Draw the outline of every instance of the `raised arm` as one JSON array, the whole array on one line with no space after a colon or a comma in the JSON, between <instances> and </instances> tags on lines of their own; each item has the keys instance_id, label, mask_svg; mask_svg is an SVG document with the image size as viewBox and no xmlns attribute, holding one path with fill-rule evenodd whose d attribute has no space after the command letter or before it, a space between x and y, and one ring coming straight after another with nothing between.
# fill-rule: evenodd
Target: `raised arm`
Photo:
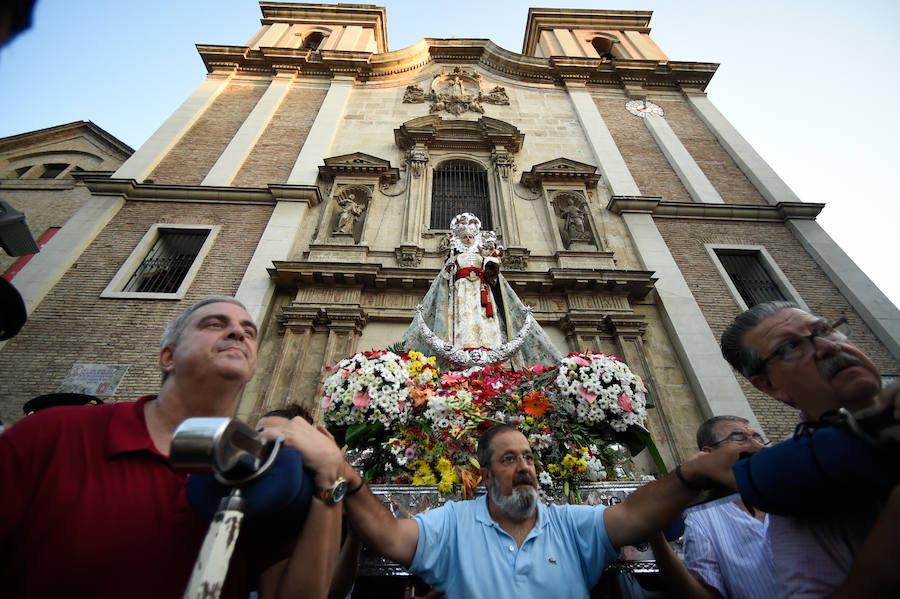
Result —
<instances>
[{"instance_id":1,"label":"raised arm","mask_svg":"<svg viewBox=\"0 0 900 599\"><path fill-rule=\"evenodd\" d=\"M418 526L414 519L396 518L380 500L364 485L361 489L345 499L347 513L355 530L360 536L368 547L405 567L410 565L415 554L418 541ZM342 475L350 481L349 488L354 490L364 483L361 478L345 461Z\"/></svg>"},{"instance_id":2,"label":"raised arm","mask_svg":"<svg viewBox=\"0 0 900 599\"><path fill-rule=\"evenodd\" d=\"M645 541L652 533L662 529L677 518L699 491L713 482L731 488L735 487L734 477L731 469L743 448L723 448L718 451L698 454L686 462L681 468L681 479L673 472L658 480L643 486L627 497L622 503L605 509L604 521L610 541L616 547Z\"/></svg>"},{"instance_id":3,"label":"raised arm","mask_svg":"<svg viewBox=\"0 0 900 599\"><path fill-rule=\"evenodd\" d=\"M263 428L262 436L273 439L284 435L286 444L299 450L303 457L304 467L315 473L317 486L327 487L341 475L348 480L349 495L344 499L345 509L355 530L367 546L402 565L407 566L411 563L418 539L418 526L412 519L396 519L391 513L367 488L360 488L363 480L344 459L333 439L324 429L318 430L301 418L296 417L287 424L273 428Z\"/></svg>"},{"instance_id":4,"label":"raised arm","mask_svg":"<svg viewBox=\"0 0 900 599\"><path fill-rule=\"evenodd\" d=\"M263 572L260 581L260 596L264 599L288 599L300 596L312 598L327 598L340 547L342 512L340 505L330 505L318 499L313 499L303 527L297 539L290 557L271 566ZM318 430L299 416L283 425L266 427L266 418L259 423L263 428L261 436L271 439L284 436L286 446L294 448L301 452L305 466L314 471L316 487L328 487L336 480L344 462L343 457L330 435L323 430Z\"/></svg>"}]
</instances>

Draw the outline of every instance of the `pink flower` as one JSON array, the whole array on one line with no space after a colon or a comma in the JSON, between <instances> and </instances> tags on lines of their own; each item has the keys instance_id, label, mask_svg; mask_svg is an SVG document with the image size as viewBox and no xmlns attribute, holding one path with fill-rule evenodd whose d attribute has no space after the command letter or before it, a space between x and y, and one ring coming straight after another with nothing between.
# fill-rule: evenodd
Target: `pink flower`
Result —
<instances>
[{"instance_id":1,"label":"pink flower","mask_svg":"<svg viewBox=\"0 0 900 599\"><path fill-rule=\"evenodd\" d=\"M596 398L596 394L589 391L583 386L579 386L578 391L582 398L584 398L587 402L592 404Z\"/></svg>"},{"instance_id":2,"label":"pink flower","mask_svg":"<svg viewBox=\"0 0 900 599\"><path fill-rule=\"evenodd\" d=\"M591 365L590 361L584 359L583 357L577 355L573 357L573 361L578 365L583 366L589 366Z\"/></svg>"},{"instance_id":3,"label":"pink flower","mask_svg":"<svg viewBox=\"0 0 900 599\"><path fill-rule=\"evenodd\" d=\"M345 379L349 377L351 373L350 369L345 368L341 370L341 377Z\"/></svg>"},{"instance_id":4,"label":"pink flower","mask_svg":"<svg viewBox=\"0 0 900 599\"><path fill-rule=\"evenodd\" d=\"M330 407L331 401L331 396L329 395L323 395L322 398L321 404L321 408L322 410L326 410Z\"/></svg>"},{"instance_id":5,"label":"pink flower","mask_svg":"<svg viewBox=\"0 0 900 599\"><path fill-rule=\"evenodd\" d=\"M367 406L370 401L370 397L367 391L358 391L353 394L352 402L355 407L360 408Z\"/></svg>"},{"instance_id":6,"label":"pink flower","mask_svg":"<svg viewBox=\"0 0 900 599\"><path fill-rule=\"evenodd\" d=\"M632 412L633 408L630 400L625 391L623 391L618 395L617 402L618 406L623 410L627 412Z\"/></svg>"}]
</instances>

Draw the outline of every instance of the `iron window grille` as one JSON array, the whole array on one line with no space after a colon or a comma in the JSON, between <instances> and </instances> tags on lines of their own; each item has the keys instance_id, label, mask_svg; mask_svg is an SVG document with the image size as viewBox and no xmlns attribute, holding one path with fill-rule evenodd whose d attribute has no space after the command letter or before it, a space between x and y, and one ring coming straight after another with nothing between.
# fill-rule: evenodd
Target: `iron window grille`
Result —
<instances>
[{"instance_id":1,"label":"iron window grille","mask_svg":"<svg viewBox=\"0 0 900 599\"><path fill-rule=\"evenodd\" d=\"M198 255L209 234L209 230L186 230L180 229L170 230L160 229L158 238L139 266L123 288L123 292L156 293L176 293Z\"/></svg>"},{"instance_id":2,"label":"iron window grille","mask_svg":"<svg viewBox=\"0 0 900 599\"><path fill-rule=\"evenodd\" d=\"M741 297L748 307L770 301L783 301L788 300L761 262L758 252L746 252L742 253L726 252L716 252L717 256Z\"/></svg>"},{"instance_id":3,"label":"iron window grille","mask_svg":"<svg viewBox=\"0 0 900 599\"><path fill-rule=\"evenodd\" d=\"M490 197L487 172L478 165L462 160L452 160L435 169L433 175L430 229L448 230L451 219L462 212L469 212L476 215L481 221L483 230L494 230L490 208Z\"/></svg>"}]
</instances>

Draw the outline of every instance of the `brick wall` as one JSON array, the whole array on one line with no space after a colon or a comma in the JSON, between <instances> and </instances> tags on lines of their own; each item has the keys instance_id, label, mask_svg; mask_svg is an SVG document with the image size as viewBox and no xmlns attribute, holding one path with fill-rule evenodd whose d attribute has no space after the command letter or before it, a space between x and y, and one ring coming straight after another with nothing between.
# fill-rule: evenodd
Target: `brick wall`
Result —
<instances>
[{"instance_id":1,"label":"brick wall","mask_svg":"<svg viewBox=\"0 0 900 599\"><path fill-rule=\"evenodd\" d=\"M595 98L595 102L642 195L647 196L659 196L666 201L689 202L693 201L660 149L641 118L633 115L624 108L625 99L619 98Z\"/></svg>"},{"instance_id":2,"label":"brick wall","mask_svg":"<svg viewBox=\"0 0 900 599\"><path fill-rule=\"evenodd\" d=\"M0 419L7 423L22 417L21 405L32 397L55 390L74 363L115 363L131 365L112 400L127 400L158 390L159 376L157 365L159 336L165 323L196 300L213 293L234 294L272 212L271 206L157 202L132 202L128 203L94 241L29 318L21 333L7 343L0 355ZM185 298L181 301L102 299L100 294L152 224L160 222L186 224L219 224L222 228Z\"/></svg>"},{"instance_id":3,"label":"brick wall","mask_svg":"<svg viewBox=\"0 0 900 599\"><path fill-rule=\"evenodd\" d=\"M303 86L295 84L287 94L267 127L249 155L231 185L246 187L263 187L270 183L285 183L292 169L327 92L327 88Z\"/></svg>"},{"instance_id":4,"label":"brick wall","mask_svg":"<svg viewBox=\"0 0 900 599\"><path fill-rule=\"evenodd\" d=\"M854 331L854 343L870 356L883 372L897 372L900 367L854 311L846 300L783 224L665 219L659 218L656 223L717 339L740 311L703 246L708 243L763 245L812 311L827 318L847 317ZM791 433L797 422L797 411L759 392L739 375L736 375L757 417L770 438L777 440Z\"/></svg>"},{"instance_id":5,"label":"brick wall","mask_svg":"<svg viewBox=\"0 0 900 599\"><path fill-rule=\"evenodd\" d=\"M270 80L232 80L200 117L194 125L161 161L148 178L159 184L174 184L195 185L200 184L266 90Z\"/></svg>"},{"instance_id":6,"label":"brick wall","mask_svg":"<svg viewBox=\"0 0 900 599\"><path fill-rule=\"evenodd\" d=\"M0 189L3 199L16 209L25 213L27 226L36 242L50 227L62 227L69 218L82 207L90 196L90 192L82 185L69 181L53 181L43 189L36 187L29 189ZM9 256L0 250L0 274L5 272L20 258Z\"/></svg>"},{"instance_id":7,"label":"brick wall","mask_svg":"<svg viewBox=\"0 0 900 599\"><path fill-rule=\"evenodd\" d=\"M658 103L664 108L666 120L681 142L726 203L749 204L768 204L750 182L702 121L697 116L686 102L660 102Z\"/></svg>"}]
</instances>

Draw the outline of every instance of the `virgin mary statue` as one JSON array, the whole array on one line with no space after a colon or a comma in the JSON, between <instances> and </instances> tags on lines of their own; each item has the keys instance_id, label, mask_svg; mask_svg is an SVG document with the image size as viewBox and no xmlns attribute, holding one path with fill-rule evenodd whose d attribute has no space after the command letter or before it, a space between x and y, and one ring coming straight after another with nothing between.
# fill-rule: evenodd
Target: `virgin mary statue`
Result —
<instances>
[{"instance_id":1,"label":"virgin mary statue","mask_svg":"<svg viewBox=\"0 0 900 599\"><path fill-rule=\"evenodd\" d=\"M517 368L540 363L548 366L557 363L562 356L553 346L546 334L500 273L502 246L497 245L494 231L481 231L481 221L472 213L462 213L451 219L448 256L417 311L416 317L401 341L407 350L417 350L429 355L437 355L443 362L458 366L484 365L509 361Z\"/></svg>"}]
</instances>

